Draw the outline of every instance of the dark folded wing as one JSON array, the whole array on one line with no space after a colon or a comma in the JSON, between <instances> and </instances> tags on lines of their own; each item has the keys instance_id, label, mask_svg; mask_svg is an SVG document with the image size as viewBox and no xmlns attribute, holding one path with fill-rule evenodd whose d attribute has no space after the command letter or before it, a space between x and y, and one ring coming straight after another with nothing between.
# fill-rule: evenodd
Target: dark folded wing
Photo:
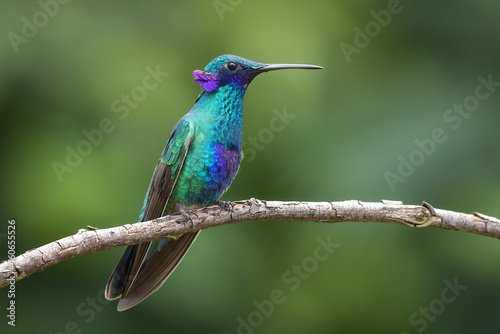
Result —
<instances>
[{"instance_id":1,"label":"dark folded wing","mask_svg":"<svg viewBox=\"0 0 500 334\"><path fill-rule=\"evenodd\" d=\"M161 157L154 171L141 213L139 221L148 221L162 216L182 168L194 136L194 125L183 117L178 123L173 130ZM134 286L139 272L152 242L147 242L136 245L128 246L119 261L115 269L109 279L106 287L105 294L107 299L125 298L130 295L130 290ZM182 247L174 245L170 246L173 240L167 243L162 254L166 254L169 247L174 252L184 251L182 254L173 254L166 256L176 263L171 270L173 270L185 253L194 239L189 244ZM151 293L141 297L137 295L138 303ZM156 281L159 278L151 277L152 281ZM176 242L180 241L184 237L180 237ZM167 278L161 278L162 282Z\"/></svg>"}]
</instances>

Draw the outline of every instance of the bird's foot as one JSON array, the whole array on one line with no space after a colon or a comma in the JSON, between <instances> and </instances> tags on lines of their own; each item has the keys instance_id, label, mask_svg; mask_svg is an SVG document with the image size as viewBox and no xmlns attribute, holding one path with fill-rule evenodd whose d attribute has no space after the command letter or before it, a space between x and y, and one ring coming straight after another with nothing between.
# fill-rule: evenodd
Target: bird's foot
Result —
<instances>
[{"instance_id":1,"label":"bird's foot","mask_svg":"<svg viewBox=\"0 0 500 334\"><path fill-rule=\"evenodd\" d=\"M216 203L215 204L219 206L221 209L221 211L225 211L232 212L234 211L234 205L232 202L228 201L216 201Z\"/></svg>"},{"instance_id":2,"label":"bird's foot","mask_svg":"<svg viewBox=\"0 0 500 334\"><path fill-rule=\"evenodd\" d=\"M179 204L177 204L177 209L186 220L186 224L189 224L189 226L191 229L194 225L194 223L191 217L192 214L198 218L198 216L194 211L190 210L186 210Z\"/></svg>"}]
</instances>

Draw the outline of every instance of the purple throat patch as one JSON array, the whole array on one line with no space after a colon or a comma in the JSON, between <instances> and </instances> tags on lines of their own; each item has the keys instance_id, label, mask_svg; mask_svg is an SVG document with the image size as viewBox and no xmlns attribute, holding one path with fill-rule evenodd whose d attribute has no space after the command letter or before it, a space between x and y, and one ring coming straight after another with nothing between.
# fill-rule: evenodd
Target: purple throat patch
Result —
<instances>
[{"instance_id":1,"label":"purple throat patch","mask_svg":"<svg viewBox=\"0 0 500 334\"><path fill-rule=\"evenodd\" d=\"M193 73L194 77L195 77L194 82L202 86L204 90L210 92L214 91L218 88L218 84L219 84L215 75L199 70L195 70Z\"/></svg>"}]
</instances>

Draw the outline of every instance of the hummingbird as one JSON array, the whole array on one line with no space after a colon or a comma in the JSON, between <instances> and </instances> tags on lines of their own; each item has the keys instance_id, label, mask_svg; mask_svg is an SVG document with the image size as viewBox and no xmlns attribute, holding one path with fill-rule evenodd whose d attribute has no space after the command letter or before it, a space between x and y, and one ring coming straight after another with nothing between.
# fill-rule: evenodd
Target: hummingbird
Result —
<instances>
[{"instance_id":1,"label":"hummingbird","mask_svg":"<svg viewBox=\"0 0 500 334\"><path fill-rule=\"evenodd\" d=\"M243 157L242 146L243 100L249 84L258 75L265 72L284 69L322 69L321 66L298 64L269 64L256 62L233 55L222 55L212 60L203 70L194 70L194 82L202 86L191 110L179 120L173 129L154 171L139 217L139 222L151 220L168 214L181 213L189 223L194 209L210 205L218 204L224 209L231 209L230 203L218 201L223 193L228 189L236 175ZM176 238L170 238L128 246L119 260L106 285L105 296L107 300L120 299L116 310L122 311L135 306L161 287L180 262L198 235L198 231L188 233Z\"/></svg>"}]
</instances>

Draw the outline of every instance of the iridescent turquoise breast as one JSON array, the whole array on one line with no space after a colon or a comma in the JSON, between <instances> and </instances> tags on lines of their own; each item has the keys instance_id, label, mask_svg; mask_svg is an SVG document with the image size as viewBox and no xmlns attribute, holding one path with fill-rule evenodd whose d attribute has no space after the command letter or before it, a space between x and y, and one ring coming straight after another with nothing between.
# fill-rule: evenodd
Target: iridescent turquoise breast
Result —
<instances>
[{"instance_id":1,"label":"iridescent turquoise breast","mask_svg":"<svg viewBox=\"0 0 500 334\"><path fill-rule=\"evenodd\" d=\"M241 153L237 148L229 149L220 143L214 142L210 142L203 145L198 145L192 148L187 156L172 195L178 201L188 206L195 204L198 205L207 205L216 202L228 188L234 179L238 171L241 159Z\"/></svg>"}]
</instances>

